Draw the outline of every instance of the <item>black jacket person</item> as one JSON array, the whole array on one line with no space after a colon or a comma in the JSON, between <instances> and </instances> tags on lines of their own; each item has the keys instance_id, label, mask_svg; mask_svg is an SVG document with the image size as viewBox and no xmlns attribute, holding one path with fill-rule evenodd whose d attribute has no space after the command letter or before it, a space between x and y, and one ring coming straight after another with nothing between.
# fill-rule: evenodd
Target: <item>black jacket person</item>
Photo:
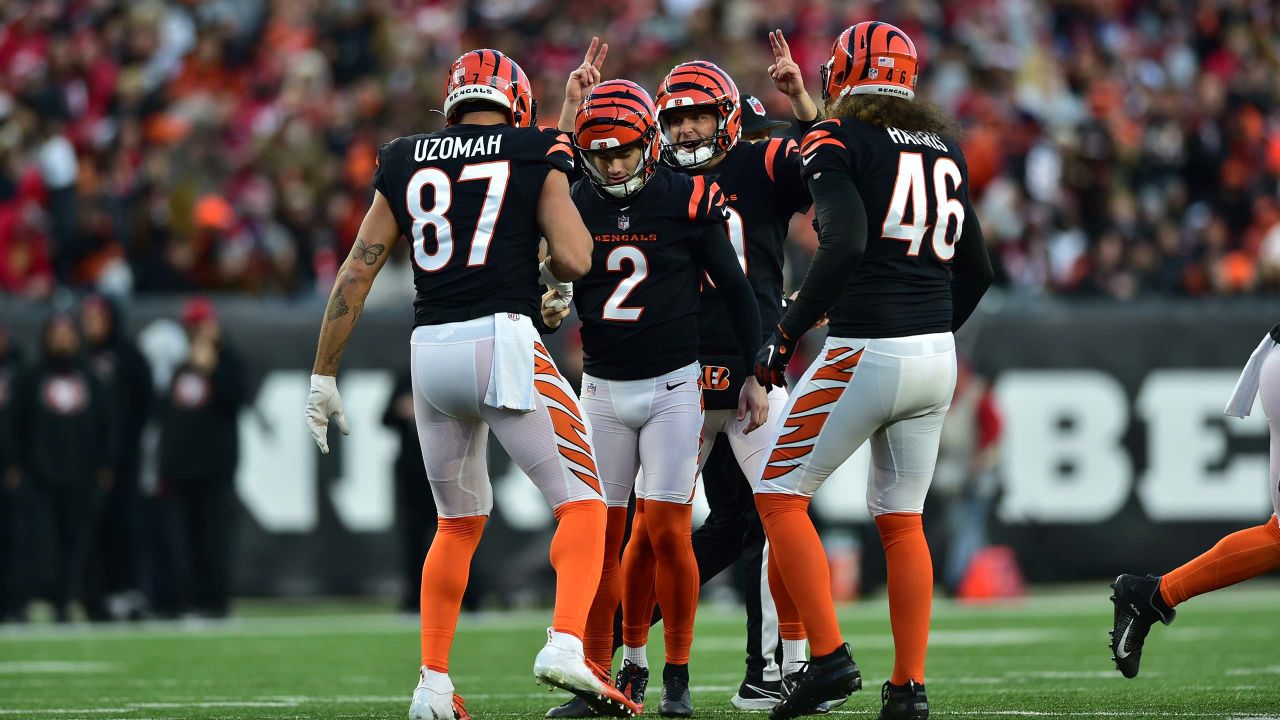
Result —
<instances>
[{"instance_id":1,"label":"black jacket person","mask_svg":"<svg viewBox=\"0 0 1280 720\"><path fill-rule=\"evenodd\" d=\"M42 564L34 551L19 560L20 572L29 579L38 568L51 567L55 573L51 598L58 621L69 620L69 603L79 598L88 551L103 491L113 484L111 469L116 459L116 438L110 414L110 397L81 358L79 331L72 316L57 313L46 322L42 335L42 358L14 383L12 446L16 460L17 484L29 487L52 531L43 535L53 540Z\"/></svg>"}]
</instances>

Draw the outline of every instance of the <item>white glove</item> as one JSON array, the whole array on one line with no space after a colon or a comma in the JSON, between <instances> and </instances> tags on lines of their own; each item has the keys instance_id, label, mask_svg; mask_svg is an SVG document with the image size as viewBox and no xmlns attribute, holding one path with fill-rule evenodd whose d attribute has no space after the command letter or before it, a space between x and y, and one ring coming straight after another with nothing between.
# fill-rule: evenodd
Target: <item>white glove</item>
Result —
<instances>
[{"instance_id":1,"label":"white glove","mask_svg":"<svg viewBox=\"0 0 1280 720\"><path fill-rule=\"evenodd\" d=\"M544 302L545 307L558 311L565 309L573 300L573 284L569 282L563 282L557 279L549 267L549 258L543 260L539 267L539 282L557 293L559 297L552 297Z\"/></svg>"},{"instance_id":2,"label":"white glove","mask_svg":"<svg viewBox=\"0 0 1280 720\"><path fill-rule=\"evenodd\" d=\"M329 452L327 434L330 415L334 416L339 429L343 435L349 435L350 431L344 412L342 400L336 386L336 379L332 376L312 374L306 416L306 423L317 445L325 455Z\"/></svg>"}]
</instances>

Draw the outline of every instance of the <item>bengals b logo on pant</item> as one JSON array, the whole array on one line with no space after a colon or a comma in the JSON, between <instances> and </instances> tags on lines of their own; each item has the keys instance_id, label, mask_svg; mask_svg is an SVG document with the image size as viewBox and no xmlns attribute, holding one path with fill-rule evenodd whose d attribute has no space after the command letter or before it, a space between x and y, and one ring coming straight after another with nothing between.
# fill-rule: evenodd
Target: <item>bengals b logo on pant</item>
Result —
<instances>
[{"instance_id":1,"label":"bengals b logo on pant","mask_svg":"<svg viewBox=\"0 0 1280 720\"><path fill-rule=\"evenodd\" d=\"M729 369L721 366L703 366L702 373L699 383L702 390L725 390L729 388L730 384L730 373Z\"/></svg>"}]
</instances>

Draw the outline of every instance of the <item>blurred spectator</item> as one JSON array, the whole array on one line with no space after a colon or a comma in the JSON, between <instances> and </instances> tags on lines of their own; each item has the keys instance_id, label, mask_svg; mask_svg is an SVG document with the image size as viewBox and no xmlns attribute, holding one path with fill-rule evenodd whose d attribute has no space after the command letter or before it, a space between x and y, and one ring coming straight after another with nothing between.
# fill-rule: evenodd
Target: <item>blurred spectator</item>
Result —
<instances>
[{"instance_id":1,"label":"blurred spectator","mask_svg":"<svg viewBox=\"0 0 1280 720\"><path fill-rule=\"evenodd\" d=\"M166 555L160 612L165 615L191 611L218 618L228 615L235 550L233 543L237 507L234 482L239 457L238 416L248 397L248 383L242 362L224 338L214 305L204 297L189 299L182 309L182 322L190 342L187 361L175 370L167 392L160 402L159 479L158 497L164 508L165 537L161 543Z\"/></svg>"},{"instance_id":2,"label":"blurred spectator","mask_svg":"<svg viewBox=\"0 0 1280 720\"><path fill-rule=\"evenodd\" d=\"M351 3L344 0L214 3L44 0L11 4L0 17L0 290L40 296L58 283L148 292L220 290L290 296L324 293L368 205L375 148L396 136L438 129L442 73L467 47L496 46L518 60L530 75L546 121L560 102L564 79L593 33L612 44L605 75L631 78L652 90L674 63L701 56L718 62L775 117L786 117L786 102L769 86L767 29L782 26L815 94L818 71L833 38L847 25L870 17L895 23L911 34L922 55L921 93L963 119L974 202L986 224L1000 283L1013 293L1138 297L1150 294L1247 294L1275 291L1280 273L1270 237L1280 190L1280 100L1275 51L1280 44L1280 14L1270 4L1235 0L913 2L718 0L625 3L537 0L492 5L438 2Z\"/></svg>"},{"instance_id":3,"label":"blurred spectator","mask_svg":"<svg viewBox=\"0 0 1280 720\"><path fill-rule=\"evenodd\" d=\"M964 358L958 362L957 381L952 403L944 424L934 480L929 498L930 505L941 504L942 513L933 513L942 523L934 531L941 535L939 543L930 542L942 550L938 555L942 562L941 578L946 589L954 595L962 580L974 555L988 545L988 523L998 487L996 472L1003 420L990 384L976 373Z\"/></svg>"},{"instance_id":4,"label":"blurred spectator","mask_svg":"<svg viewBox=\"0 0 1280 720\"><path fill-rule=\"evenodd\" d=\"M110 406L111 397L83 361L79 331L72 315L55 314L46 322L42 334L42 356L37 364L17 380L13 411L15 462L10 482L28 490L44 522L43 537L48 540L44 562L32 561L34 554L26 551L24 574L48 567L54 571L51 598L57 622L70 621L71 602L80 601L86 564L104 493L112 487L115 459L115 438Z\"/></svg>"},{"instance_id":5,"label":"blurred spectator","mask_svg":"<svg viewBox=\"0 0 1280 720\"><path fill-rule=\"evenodd\" d=\"M25 619L25 614L17 601L18 593L18 534L16 530L20 523L17 489L19 477L14 458L12 412L16 378L22 374L21 358L12 344L7 328L0 324L0 622Z\"/></svg>"},{"instance_id":6,"label":"blurred spectator","mask_svg":"<svg viewBox=\"0 0 1280 720\"><path fill-rule=\"evenodd\" d=\"M109 405L119 440L117 460L112 470L114 481L105 501L97 533L85 607L91 620L121 619L140 615L144 605L139 587L139 566L143 543L139 476L141 460L141 436L150 413L153 397L151 372L147 362L134 343L124 336L123 320L116 304L104 295L89 295L81 304L81 325L87 352L88 365L111 399Z\"/></svg>"},{"instance_id":7,"label":"blurred spectator","mask_svg":"<svg viewBox=\"0 0 1280 720\"><path fill-rule=\"evenodd\" d=\"M400 448L395 465L395 506L397 513L397 523L402 534L402 590L400 608L404 613L419 613L421 574L423 563L437 524L436 509L429 480L426 474L414 414L414 401L409 372L403 371L398 374L395 386L383 416L383 424L400 435Z\"/></svg>"}]
</instances>

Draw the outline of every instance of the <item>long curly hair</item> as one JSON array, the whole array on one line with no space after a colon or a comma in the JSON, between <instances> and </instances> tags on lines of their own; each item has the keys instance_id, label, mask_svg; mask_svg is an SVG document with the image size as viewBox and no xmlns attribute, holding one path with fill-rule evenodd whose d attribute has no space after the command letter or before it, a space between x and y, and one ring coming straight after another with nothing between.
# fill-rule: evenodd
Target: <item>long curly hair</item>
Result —
<instances>
[{"instance_id":1,"label":"long curly hair","mask_svg":"<svg viewBox=\"0 0 1280 720\"><path fill-rule=\"evenodd\" d=\"M912 100L886 95L857 94L844 96L826 107L826 117L854 118L881 127L891 127L911 132L933 132L944 138L958 141L963 138L963 129L958 121L936 105L918 97Z\"/></svg>"}]
</instances>

